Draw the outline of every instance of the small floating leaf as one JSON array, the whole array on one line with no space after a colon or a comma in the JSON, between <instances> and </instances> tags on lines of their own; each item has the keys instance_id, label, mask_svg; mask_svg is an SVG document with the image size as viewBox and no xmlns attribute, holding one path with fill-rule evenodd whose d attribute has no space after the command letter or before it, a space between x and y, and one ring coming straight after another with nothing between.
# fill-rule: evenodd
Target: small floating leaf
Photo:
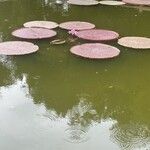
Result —
<instances>
[{"instance_id":1,"label":"small floating leaf","mask_svg":"<svg viewBox=\"0 0 150 150\"><path fill-rule=\"evenodd\" d=\"M51 41L50 44L57 45L63 44L67 42L66 41L62 39L58 39Z\"/></svg>"},{"instance_id":2,"label":"small floating leaf","mask_svg":"<svg viewBox=\"0 0 150 150\"><path fill-rule=\"evenodd\" d=\"M118 56L120 52L120 50L115 47L109 45L97 43L88 43L86 44L78 45L73 47L70 49L71 53L76 55L79 56L86 58L93 59L103 59L112 58Z\"/></svg>"},{"instance_id":3,"label":"small floating leaf","mask_svg":"<svg viewBox=\"0 0 150 150\"><path fill-rule=\"evenodd\" d=\"M7 41L9 42L4 42L0 43L0 54L3 55L23 55L33 53L37 51L38 51L39 47L38 46L33 44L34 43L19 41Z\"/></svg>"}]
</instances>

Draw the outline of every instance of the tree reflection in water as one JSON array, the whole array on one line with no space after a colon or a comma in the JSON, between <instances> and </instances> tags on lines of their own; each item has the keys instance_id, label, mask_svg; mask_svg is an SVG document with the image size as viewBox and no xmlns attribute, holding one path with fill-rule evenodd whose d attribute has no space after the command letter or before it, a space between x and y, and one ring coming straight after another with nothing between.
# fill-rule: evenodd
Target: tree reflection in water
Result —
<instances>
[{"instance_id":1,"label":"tree reflection in water","mask_svg":"<svg viewBox=\"0 0 150 150\"><path fill-rule=\"evenodd\" d=\"M92 142L96 143L100 140L98 145L104 144L105 149L108 145L112 145L112 149L117 149L113 143L110 142L112 141L117 144L123 149L127 149L146 148L146 146L149 146L150 138L150 132L149 127L141 123L133 122L134 123L120 124L119 120L115 120L108 118L102 118L106 115L100 115L93 106L93 104L88 100L86 96L79 96L79 103L68 110L64 116L56 112L58 111L53 108L46 108L44 104L35 104L32 97L29 92L29 87L27 83L27 77L24 75L22 80L16 80L15 83L9 86L0 88L1 97L0 108L0 122L1 120L0 129L0 135L0 139L4 139L3 147L6 147L5 143L9 138L13 141L9 144L12 144L16 149L18 144L13 140L19 138L20 143L23 141L28 143L30 138L32 138L33 145L37 143L34 141L39 141L42 145L49 140L53 141L62 141L64 140L70 143L77 143L88 145ZM47 139L46 141L41 140L41 136ZM10 122L13 126L13 132L11 126L9 126ZM0 149L2 146L0 143ZM109 139L111 137L111 141Z\"/></svg>"},{"instance_id":2,"label":"tree reflection in water","mask_svg":"<svg viewBox=\"0 0 150 150\"><path fill-rule=\"evenodd\" d=\"M1 97L0 106L0 141L3 141L0 144L0 149L5 148L3 149L7 149L11 145L11 149L16 149L24 144L27 146L21 149L32 148L36 146L37 150L43 147L46 149L51 148L55 148L56 141L61 143L61 141L68 141L64 146L69 142L74 143L81 143L88 142L88 138L93 139L91 134L92 132L97 139L97 134L95 134L95 127L99 126L98 124L96 125L98 117L96 111L92 108L92 104L82 100L79 103L79 104L70 109L64 117L59 114L53 109L48 109L42 104L34 104L32 97L29 92L29 86L28 86L25 74L21 80L19 79L15 81L15 83L9 86L4 86L0 88ZM9 145L6 143L11 139ZM50 144L46 144L50 142L51 140Z\"/></svg>"},{"instance_id":3,"label":"tree reflection in water","mask_svg":"<svg viewBox=\"0 0 150 150\"><path fill-rule=\"evenodd\" d=\"M60 12L62 15L67 15L68 10L69 8L69 4L68 6L67 0L43 0L44 5L49 6L56 11Z\"/></svg>"}]
</instances>

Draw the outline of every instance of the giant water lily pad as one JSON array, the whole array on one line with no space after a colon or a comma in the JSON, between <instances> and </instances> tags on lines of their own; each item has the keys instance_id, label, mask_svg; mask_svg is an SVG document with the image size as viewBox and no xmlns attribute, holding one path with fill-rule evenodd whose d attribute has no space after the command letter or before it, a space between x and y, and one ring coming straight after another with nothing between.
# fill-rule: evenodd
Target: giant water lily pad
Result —
<instances>
[{"instance_id":1,"label":"giant water lily pad","mask_svg":"<svg viewBox=\"0 0 150 150\"><path fill-rule=\"evenodd\" d=\"M96 29L93 29L89 30L85 30L77 32L75 35L80 38L87 40L98 41L107 41L117 39L119 36L119 34L113 31L107 30Z\"/></svg>"},{"instance_id":2,"label":"giant water lily pad","mask_svg":"<svg viewBox=\"0 0 150 150\"><path fill-rule=\"evenodd\" d=\"M80 30L91 29L95 28L95 25L91 23L87 22L75 21L68 21L70 22L65 22L60 24L59 27L63 29L70 30Z\"/></svg>"},{"instance_id":3,"label":"giant water lily pad","mask_svg":"<svg viewBox=\"0 0 150 150\"><path fill-rule=\"evenodd\" d=\"M53 29L59 26L58 25L56 22L48 21L32 21L24 23L24 27L37 27L42 28Z\"/></svg>"},{"instance_id":4,"label":"giant water lily pad","mask_svg":"<svg viewBox=\"0 0 150 150\"><path fill-rule=\"evenodd\" d=\"M124 37L118 40L118 44L119 44L126 47L137 49L150 49L150 38L142 37Z\"/></svg>"},{"instance_id":5,"label":"giant water lily pad","mask_svg":"<svg viewBox=\"0 0 150 150\"><path fill-rule=\"evenodd\" d=\"M103 5L114 5L115 6L120 5L124 5L125 3L121 1L115 1L109 0L111 1L107 0L108 1L105 0L98 2Z\"/></svg>"},{"instance_id":6,"label":"giant water lily pad","mask_svg":"<svg viewBox=\"0 0 150 150\"><path fill-rule=\"evenodd\" d=\"M80 6L84 5L82 6L88 6L95 5L99 4L99 2L95 0L70 0L68 1L67 2L67 3L75 5L82 5Z\"/></svg>"},{"instance_id":7,"label":"giant water lily pad","mask_svg":"<svg viewBox=\"0 0 150 150\"><path fill-rule=\"evenodd\" d=\"M118 56L120 52L120 50L115 47L109 45L97 43L88 43L84 44L75 46L70 49L71 53L76 55L79 56L86 58L93 59L103 59L112 58Z\"/></svg>"},{"instance_id":8,"label":"giant water lily pad","mask_svg":"<svg viewBox=\"0 0 150 150\"><path fill-rule=\"evenodd\" d=\"M19 38L28 39L42 39L54 37L57 33L55 31L47 29L41 28L22 28L18 29L12 32L12 35Z\"/></svg>"},{"instance_id":9,"label":"giant water lily pad","mask_svg":"<svg viewBox=\"0 0 150 150\"><path fill-rule=\"evenodd\" d=\"M32 53L36 52L39 48L38 46L33 44L33 43L21 41L7 41L9 42L4 42L0 43L0 55L23 55Z\"/></svg>"},{"instance_id":10,"label":"giant water lily pad","mask_svg":"<svg viewBox=\"0 0 150 150\"><path fill-rule=\"evenodd\" d=\"M150 0L123 0L123 2L134 5L145 5L150 6Z\"/></svg>"}]
</instances>

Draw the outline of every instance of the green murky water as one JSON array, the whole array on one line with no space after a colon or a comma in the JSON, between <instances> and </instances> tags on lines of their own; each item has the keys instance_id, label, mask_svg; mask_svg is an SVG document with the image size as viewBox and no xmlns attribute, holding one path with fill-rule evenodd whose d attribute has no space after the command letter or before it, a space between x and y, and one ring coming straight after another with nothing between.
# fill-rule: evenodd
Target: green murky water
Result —
<instances>
[{"instance_id":1,"label":"green murky water","mask_svg":"<svg viewBox=\"0 0 150 150\"><path fill-rule=\"evenodd\" d=\"M150 150L150 54L149 50L143 51L137 51L119 46L115 43L109 43L121 49L121 55L115 59L98 61L83 59L74 56L69 53L70 47L84 41L77 40L61 45L53 46L49 44L50 40L44 41L33 41L40 46L40 51L33 55L17 57L12 57L0 56L0 150L94 150ZM128 7L94 6L90 7L68 6L64 1L64 5L56 5L55 1L43 0L10 0L6 1L0 0L0 41L17 40L10 35L13 30L21 27L23 23L32 20L51 20L60 23L65 21L74 20L88 21L94 23L98 28L111 29L119 32L121 36L150 36L150 9L145 7ZM57 37L67 38L68 36L64 31L56 29L59 33Z\"/></svg>"}]
</instances>

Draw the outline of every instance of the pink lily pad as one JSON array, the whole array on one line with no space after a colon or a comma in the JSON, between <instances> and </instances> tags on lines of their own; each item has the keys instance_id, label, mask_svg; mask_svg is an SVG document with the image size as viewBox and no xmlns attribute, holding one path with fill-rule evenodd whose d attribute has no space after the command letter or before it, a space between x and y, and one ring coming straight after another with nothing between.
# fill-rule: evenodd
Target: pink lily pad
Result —
<instances>
[{"instance_id":1,"label":"pink lily pad","mask_svg":"<svg viewBox=\"0 0 150 150\"><path fill-rule=\"evenodd\" d=\"M85 40L100 41L108 41L117 39L119 36L119 34L113 31L108 30L94 29L90 29L92 30L88 30L78 31L75 35L80 38Z\"/></svg>"},{"instance_id":2,"label":"pink lily pad","mask_svg":"<svg viewBox=\"0 0 150 150\"><path fill-rule=\"evenodd\" d=\"M12 35L19 38L28 39L42 39L54 37L57 33L55 31L47 29L41 28L22 28L18 29L12 32Z\"/></svg>"},{"instance_id":3,"label":"pink lily pad","mask_svg":"<svg viewBox=\"0 0 150 150\"><path fill-rule=\"evenodd\" d=\"M99 2L100 4L105 5L110 5L115 6L124 5L125 3L121 1L108 0L106 1L107 0L103 0Z\"/></svg>"},{"instance_id":4,"label":"pink lily pad","mask_svg":"<svg viewBox=\"0 0 150 150\"><path fill-rule=\"evenodd\" d=\"M95 5L99 4L99 2L95 0L68 0L67 3L75 5L82 5L80 6L84 5L82 6L88 6Z\"/></svg>"},{"instance_id":5,"label":"pink lily pad","mask_svg":"<svg viewBox=\"0 0 150 150\"><path fill-rule=\"evenodd\" d=\"M37 27L42 28L53 29L58 27L58 24L56 22L48 21L32 21L24 23L24 27Z\"/></svg>"},{"instance_id":6,"label":"pink lily pad","mask_svg":"<svg viewBox=\"0 0 150 150\"><path fill-rule=\"evenodd\" d=\"M70 49L71 53L76 55L79 56L86 58L93 59L106 59L115 57L119 55L120 54L120 50L115 47L109 45L98 43L88 43L84 44L75 46Z\"/></svg>"},{"instance_id":7,"label":"pink lily pad","mask_svg":"<svg viewBox=\"0 0 150 150\"><path fill-rule=\"evenodd\" d=\"M65 22L60 24L59 27L63 29L70 30L82 30L91 29L95 28L95 25L91 23L87 22L75 21L68 21L70 22Z\"/></svg>"},{"instance_id":8,"label":"pink lily pad","mask_svg":"<svg viewBox=\"0 0 150 150\"><path fill-rule=\"evenodd\" d=\"M150 6L150 0L123 0L123 2L134 5L145 5Z\"/></svg>"},{"instance_id":9,"label":"pink lily pad","mask_svg":"<svg viewBox=\"0 0 150 150\"><path fill-rule=\"evenodd\" d=\"M118 44L123 46L126 47L137 49L150 49L150 38L142 37L124 37L118 40Z\"/></svg>"},{"instance_id":10,"label":"pink lily pad","mask_svg":"<svg viewBox=\"0 0 150 150\"><path fill-rule=\"evenodd\" d=\"M0 55L23 55L33 53L37 51L38 51L39 47L38 46L33 44L33 43L21 41L7 41L9 42L4 42L0 43Z\"/></svg>"}]
</instances>

